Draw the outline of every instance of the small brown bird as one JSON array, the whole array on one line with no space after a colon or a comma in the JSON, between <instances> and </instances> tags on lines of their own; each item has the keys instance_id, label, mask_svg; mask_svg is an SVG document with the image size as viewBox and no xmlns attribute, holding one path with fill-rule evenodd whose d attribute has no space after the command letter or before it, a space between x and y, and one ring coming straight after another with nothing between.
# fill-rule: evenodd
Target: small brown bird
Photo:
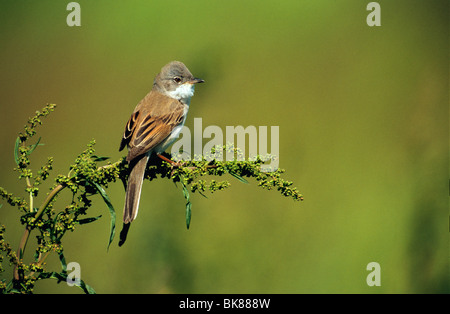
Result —
<instances>
[{"instance_id":1,"label":"small brown bird","mask_svg":"<svg viewBox=\"0 0 450 314\"><path fill-rule=\"evenodd\" d=\"M137 217L143 180L147 162L154 151L161 159L172 162L160 154L178 137L185 122L189 107L191 98L194 94L194 85L205 81L194 77L185 65L178 61L173 61L163 67L154 80L153 89L139 102L126 125L119 151L128 145L128 154L126 159L131 170L128 180L125 201L123 219L124 225L121 233L119 245L124 244L130 223Z\"/></svg>"}]
</instances>

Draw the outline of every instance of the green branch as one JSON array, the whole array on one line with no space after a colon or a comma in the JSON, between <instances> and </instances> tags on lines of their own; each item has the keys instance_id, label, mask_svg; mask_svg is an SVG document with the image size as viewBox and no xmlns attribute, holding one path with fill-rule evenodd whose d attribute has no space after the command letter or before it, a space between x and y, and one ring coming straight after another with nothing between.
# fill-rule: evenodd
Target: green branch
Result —
<instances>
[{"instance_id":1,"label":"green branch","mask_svg":"<svg viewBox=\"0 0 450 314\"><path fill-rule=\"evenodd\" d=\"M19 173L19 179L25 178L25 192L29 201L19 196L15 196L0 187L0 198L6 201L9 205L17 207L22 214L20 221L25 227L18 249L14 251L4 237L7 228L0 225L0 273L4 271L1 263L6 258L13 267L13 277L8 283L5 279L0 279L0 293L32 293L36 282L45 279L56 279L59 283L68 277L63 251L62 240L67 231L74 231L77 226L97 221L100 217L86 217L94 196L100 195L108 210L110 219L110 230L107 247L114 241L116 216L114 207L106 191L110 183L119 180L126 184L129 172L128 165L124 157L113 163L108 162L108 158L96 156L94 147L95 141L91 141L70 167L68 175L58 175L55 179L55 183L37 208L33 206L37 202L40 184L48 178L52 169L53 158L49 158L35 175L31 170L29 157L41 143L39 138L33 145L26 144L36 133L36 127L42 124L41 118L48 116L57 106L50 104L30 118L23 133L19 134L14 147L15 170ZM250 161L245 160L221 161L219 157L231 152L238 156L240 151L228 144L222 147L216 147L211 156L204 156L191 161L180 162L178 166L173 166L159 158L150 158L145 174L145 180L151 180L165 178L181 185L183 195L186 200L186 227L190 228L192 205L189 193L198 193L204 196L206 192L212 193L223 190L231 186L227 178L217 181L217 177L231 177L247 184L252 177L259 187L268 190L277 190L281 195L297 201L304 199L292 182L284 180L281 176L285 170L279 169L272 172L262 172L262 166L272 160L273 156L260 156ZM61 266L61 271L48 271L44 269L46 258L53 252L59 255ZM31 233L35 233L37 239L34 256L29 263L30 257L26 257L25 252ZM55 204L58 195L63 192L72 194L72 201L64 207ZM80 288L87 293L96 292L88 285L81 280Z\"/></svg>"}]
</instances>

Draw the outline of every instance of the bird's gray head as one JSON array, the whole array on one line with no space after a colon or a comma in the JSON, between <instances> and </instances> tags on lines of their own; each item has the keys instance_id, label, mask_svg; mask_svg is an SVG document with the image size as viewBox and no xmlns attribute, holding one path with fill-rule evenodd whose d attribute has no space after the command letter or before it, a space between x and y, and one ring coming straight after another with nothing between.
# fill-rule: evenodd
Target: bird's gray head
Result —
<instances>
[{"instance_id":1,"label":"bird's gray head","mask_svg":"<svg viewBox=\"0 0 450 314\"><path fill-rule=\"evenodd\" d=\"M180 100L188 105L190 100L194 93L194 85L197 83L201 83L205 81L194 77L185 65L181 62L177 61L173 61L163 67L160 72L156 77L153 85L153 89L165 95L175 99Z\"/></svg>"}]
</instances>

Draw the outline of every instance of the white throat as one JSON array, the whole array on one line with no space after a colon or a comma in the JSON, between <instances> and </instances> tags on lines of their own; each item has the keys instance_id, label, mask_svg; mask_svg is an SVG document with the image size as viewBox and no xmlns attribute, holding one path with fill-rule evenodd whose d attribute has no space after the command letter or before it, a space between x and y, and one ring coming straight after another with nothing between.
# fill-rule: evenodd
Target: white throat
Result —
<instances>
[{"instance_id":1,"label":"white throat","mask_svg":"<svg viewBox=\"0 0 450 314\"><path fill-rule=\"evenodd\" d=\"M167 95L172 98L175 99L182 101L184 103L189 105L191 97L194 95L194 84L193 84L186 83L179 86L173 91L167 92Z\"/></svg>"}]
</instances>

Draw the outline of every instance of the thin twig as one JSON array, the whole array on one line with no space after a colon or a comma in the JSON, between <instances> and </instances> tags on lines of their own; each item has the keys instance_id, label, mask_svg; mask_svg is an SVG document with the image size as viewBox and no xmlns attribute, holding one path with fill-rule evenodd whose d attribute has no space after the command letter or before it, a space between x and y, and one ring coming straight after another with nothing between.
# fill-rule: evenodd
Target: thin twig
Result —
<instances>
[{"instance_id":1,"label":"thin twig","mask_svg":"<svg viewBox=\"0 0 450 314\"><path fill-rule=\"evenodd\" d=\"M40 218L40 217L49 204L60 191L66 187L66 185L60 184L54 188L49 194L46 199L37 212L35 216L32 221L33 222ZM23 257L28 239L31 231L31 229L30 225L27 225L21 239L17 253L18 258L21 259ZM14 268L14 278L15 280L19 280L18 264L16 264Z\"/></svg>"}]
</instances>

